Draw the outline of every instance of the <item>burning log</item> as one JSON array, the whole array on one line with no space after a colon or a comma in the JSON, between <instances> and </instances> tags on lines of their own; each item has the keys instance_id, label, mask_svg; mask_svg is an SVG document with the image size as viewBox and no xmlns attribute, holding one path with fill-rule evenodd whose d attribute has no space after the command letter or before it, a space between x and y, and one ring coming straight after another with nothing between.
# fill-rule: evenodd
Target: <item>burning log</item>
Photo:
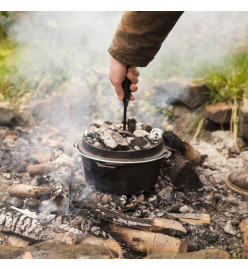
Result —
<instances>
[{"instance_id":1,"label":"burning log","mask_svg":"<svg viewBox=\"0 0 248 270\"><path fill-rule=\"evenodd\" d=\"M210 224L210 218L209 214L200 214L190 213L182 214L170 213L169 215L177 218L181 221L188 223L195 224Z\"/></svg>"},{"instance_id":2,"label":"burning log","mask_svg":"<svg viewBox=\"0 0 248 270\"><path fill-rule=\"evenodd\" d=\"M164 144L169 147L176 150L187 159L195 165L200 165L203 163L206 156L202 156L199 152L188 143L184 141L181 140L176 134L171 131L165 131L163 134L163 136Z\"/></svg>"},{"instance_id":3,"label":"burning log","mask_svg":"<svg viewBox=\"0 0 248 270\"><path fill-rule=\"evenodd\" d=\"M28 239L31 241L39 241L55 239L61 241L65 243L74 244L80 241L84 235L83 232L73 228L71 228L65 225L61 225L57 226L53 225L48 225L44 223L39 222L38 219L30 217L22 213L12 210L4 209L0 209L0 231L3 231L5 233L11 233Z\"/></svg>"},{"instance_id":4,"label":"burning log","mask_svg":"<svg viewBox=\"0 0 248 270\"><path fill-rule=\"evenodd\" d=\"M168 176L174 186L175 187L182 190L187 189L191 190L195 190L199 189L203 187L203 185L200 180L198 175L195 170L195 168L192 163L182 156L173 153L169 159L165 161L165 165L163 169L163 171L164 175Z\"/></svg>"},{"instance_id":5,"label":"burning log","mask_svg":"<svg viewBox=\"0 0 248 270\"><path fill-rule=\"evenodd\" d=\"M136 251L150 253L183 253L187 252L187 245L185 240L178 239L174 237L166 235L160 233L146 232L132 229L111 224L109 227L113 235L125 243L130 248Z\"/></svg>"},{"instance_id":6,"label":"burning log","mask_svg":"<svg viewBox=\"0 0 248 270\"><path fill-rule=\"evenodd\" d=\"M48 195L52 192L52 188L50 187L46 187L32 186L23 184L19 184L11 187L8 191L9 194L14 196L28 198L39 198Z\"/></svg>"}]
</instances>

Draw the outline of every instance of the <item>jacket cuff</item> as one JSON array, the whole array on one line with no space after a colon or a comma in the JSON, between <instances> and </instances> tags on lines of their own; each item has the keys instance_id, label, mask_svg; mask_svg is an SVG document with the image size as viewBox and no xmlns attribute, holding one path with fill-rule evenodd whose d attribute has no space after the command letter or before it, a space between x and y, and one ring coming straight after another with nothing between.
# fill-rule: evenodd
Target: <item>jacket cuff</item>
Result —
<instances>
[{"instance_id":1,"label":"jacket cuff","mask_svg":"<svg viewBox=\"0 0 248 270\"><path fill-rule=\"evenodd\" d=\"M121 63L125 65L140 67L146 67L153 59L154 58L144 61L145 60L134 59L134 57L131 59L125 56L120 54L111 48L111 45L108 50L108 51L110 55Z\"/></svg>"}]
</instances>

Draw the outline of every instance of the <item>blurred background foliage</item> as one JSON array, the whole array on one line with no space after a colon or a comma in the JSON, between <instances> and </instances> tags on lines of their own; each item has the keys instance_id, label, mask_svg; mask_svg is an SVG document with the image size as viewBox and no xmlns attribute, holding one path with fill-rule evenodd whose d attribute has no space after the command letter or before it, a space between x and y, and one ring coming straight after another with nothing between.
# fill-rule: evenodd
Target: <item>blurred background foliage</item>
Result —
<instances>
[{"instance_id":1,"label":"blurred background foliage","mask_svg":"<svg viewBox=\"0 0 248 270\"><path fill-rule=\"evenodd\" d=\"M111 117L114 113L117 117L121 117L121 107L116 100L107 98L113 91L112 87L109 83L106 70L98 72L92 71L97 63L104 68L107 67L108 63L105 58L96 50L87 51L84 46L87 44L87 39L81 40L82 46L81 51L74 50L73 45L67 50L66 46L61 46L60 50L51 43L48 47L44 47L39 41L31 40L36 47L36 51L28 51L27 57L23 60L23 53L27 48L21 46L9 30L18 20L22 16L32 16L27 12L14 12L0 11L0 100L9 100L13 102L19 102L26 98L35 97L46 97L60 92L71 79L79 74L86 82L91 91L92 98L86 100L92 104L91 108L93 117ZM204 79L208 87L209 105L221 101L234 102L242 100L242 93L244 89L248 87L248 44L244 41L242 45L235 46L223 57L216 63L203 62L197 66L192 63L193 50L187 57L182 51L175 52L167 51L160 59L159 64L151 71L147 72L144 70L142 75L149 80L153 81L158 80L164 81L174 76L179 76L183 73L185 77L195 77ZM152 88L148 88L143 91L142 99L138 99L135 105L130 104L130 112L141 119L145 113L150 121L163 123L163 127L168 124L167 120L171 117L171 108L169 104L163 104ZM38 65L32 62L37 55L32 55L32 52L42 55L47 55L48 58L39 57ZM78 59L75 64L77 75L70 69L71 63L71 58ZM49 21L48 26L55 31L58 27L54 21ZM25 62L25 67L29 67L29 70L16 65L21 60ZM108 116L101 113L107 107L114 107L109 110ZM63 61L57 61L58 53ZM25 76L28 72L29 76Z\"/></svg>"}]
</instances>

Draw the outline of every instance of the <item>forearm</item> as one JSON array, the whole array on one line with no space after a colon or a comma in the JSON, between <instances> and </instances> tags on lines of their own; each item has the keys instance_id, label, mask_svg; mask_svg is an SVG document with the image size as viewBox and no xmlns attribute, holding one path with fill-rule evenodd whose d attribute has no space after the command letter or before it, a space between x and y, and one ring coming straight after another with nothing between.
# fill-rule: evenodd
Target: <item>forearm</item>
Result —
<instances>
[{"instance_id":1,"label":"forearm","mask_svg":"<svg viewBox=\"0 0 248 270\"><path fill-rule=\"evenodd\" d=\"M125 65L143 67L147 66L159 50L163 42L182 14L183 12L176 11L158 12L150 11L152 12L125 12L115 34L111 45L108 52L117 60Z\"/></svg>"}]
</instances>

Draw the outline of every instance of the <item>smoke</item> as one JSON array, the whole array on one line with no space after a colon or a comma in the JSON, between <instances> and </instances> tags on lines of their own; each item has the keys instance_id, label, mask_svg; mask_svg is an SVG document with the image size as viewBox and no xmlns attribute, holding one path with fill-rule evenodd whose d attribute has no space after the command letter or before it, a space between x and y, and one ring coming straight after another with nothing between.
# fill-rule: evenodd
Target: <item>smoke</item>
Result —
<instances>
[{"instance_id":1,"label":"smoke","mask_svg":"<svg viewBox=\"0 0 248 270\"><path fill-rule=\"evenodd\" d=\"M51 119L53 123L66 124L73 129L74 134L81 133L85 124L95 118L120 122L122 118L122 104L118 101L108 78L108 68L110 56L107 51L123 12L29 12L22 14L10 31L11 35L15 38L19 47L20 57L18 64L18 68L27 81L33 86L35 96L40 96L55 92L60 92L66 103L64 107L59 99L59 106L53 105L54 101L42 110L38 109L38 114L42 113L52 106L54 115ZM185 12L169 35L153 62L146 68L141 68L141 75L140 90L136 94L136 101L130 105L131 114L139 121L150 122L158 126L164 116L159 106L165 106L167 97L156 99L156 92L153 88L154 79L165 80L173 76L186 77L196 77L198 67L203 63L211 64L217 62L227 54L231 48L247 40L248 32L247 33L248 19L247 12ZM69 106L71 110L62 113ZM60 108L56 115L56 107ZM46 113L50 118L51 112Z\"/></svg>"}]
</instances>

